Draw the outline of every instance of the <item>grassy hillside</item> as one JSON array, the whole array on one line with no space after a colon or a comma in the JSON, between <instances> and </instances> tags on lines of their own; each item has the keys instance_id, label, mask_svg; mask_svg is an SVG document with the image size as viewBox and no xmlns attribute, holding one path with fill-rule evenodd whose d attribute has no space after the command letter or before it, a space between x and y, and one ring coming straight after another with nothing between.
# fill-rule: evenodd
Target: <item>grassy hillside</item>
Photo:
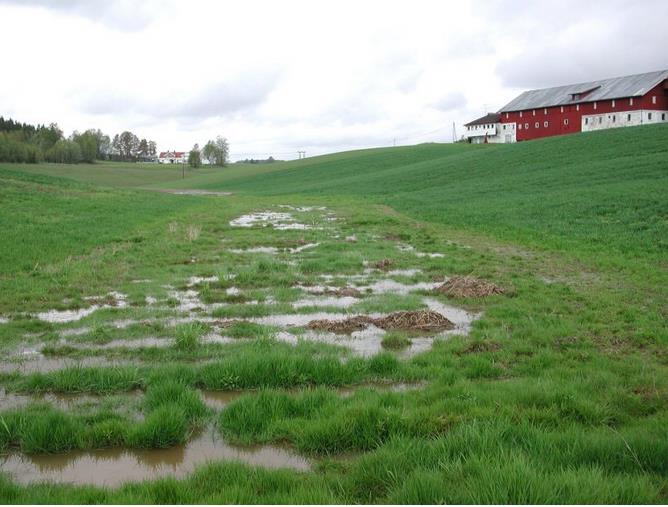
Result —
<instances>
[{"instance_id":1,"label":"grassy hillside","mask_svg":"<svg viewBox=\"0 0 668 507\"><path fill-rule=\"evenodd\" d=\"M668 243L668 141L668 124L559 137L504 146L429 145L350 152L281 164L262 172L224 172L194 178L184 182L182 186L265 195L305 194L318 195L353 195L388 205L419 218L465 229L472 229L508 240L553 249L597 253L603 251L631 258L640 255L657 260L665 254Z\"/></svg>"},{"instance_id":2,"label":"grassy hillside","mask_svg":"<svg viewBox=\"0 0 668 507\"><path fill-rule=\"evenodd\" d=\"M32 174L38 174L70 179L102 186L129 187L139 187L152 184L164 184L171 181L183 181L182 166L172 165L162 165L147 163L97 162L93 164L55 164L51 163L31 164L14 164L0 163L0 167ZM195 171L187 168L185 172L185 182L195 176L201 176L217 172L220 170L204 166Z\"/></svg>"}]
</instances>

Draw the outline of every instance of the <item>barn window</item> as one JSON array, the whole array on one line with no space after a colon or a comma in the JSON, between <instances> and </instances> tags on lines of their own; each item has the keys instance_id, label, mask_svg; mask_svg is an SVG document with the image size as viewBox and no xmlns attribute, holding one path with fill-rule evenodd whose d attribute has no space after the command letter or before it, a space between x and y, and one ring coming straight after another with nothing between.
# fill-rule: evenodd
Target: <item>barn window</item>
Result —
<instances>
[{"instance_id":1,"label":"barn window","mask_svg":"<svg viewBox=\"0 0 668 507\"><path fill-rule=\"evenodd\" d=\"M662 121L665 121L665 113L662 113L661 118Z\"/></svg>"},{"instance_id":2,"label":"barn window","mask_svg":"<svg viewBox=\"0 0 668 507\"><path fill-rule=\"evenodd\" d=\"M601 124L602 124L602 117L598 117L598 123Z\"/></svg>"},{"instance_id":3,"label":"barn window","mask_svg":"<svg viewBox=\"0 0 668 507\"><path fill-rule=\"evenodd\" d=\"M529 129L529 123L525 123L524 126L525 129Z\"/></svg>"},{"instance_id":4,"label":"barn window","mask_svg":"<svg viewBox=\"0 0 668 507\"><path fill-rule=\"evenodd\" d=\"M535 128L539 128L540 124L539 122L535 122Z\"/></svg>"},{"instance_id":5,"label":"barn window","mask_svg":"<svg viewBox=\"0 0 668 507\"><path fill-rule=\"evenodd\" d=\"M564 111L564 107L562 105L560 109L561 113L565 112Z\"/></svg>"},{"instance_id":6,"label":"barn window","mask_svg":"<svg viewBox=\"0 0 668 507\"><path fill-rule=\"evenodd\" d=\"M522 124L519 124L518 126L518 130L522 130Z\"/></svg>"},{"instance_id":7,"label":"barn window","mask_svg":"<svg viewBox=\"0 0 668 507\"><path fill-rule=\"evenodd\" d=\"M630 98L629 101L629 105L632 106L633 106L633 98Z\"/></svg>"},{"instance_id":8,"label":"barn window","mask_svg":"<svg viewBox=\"0 0 668 507\"><path fill-rule=\"evenodd\" d=\"M565 118L564 121L564 125L566 125L566 127L569 123L569 122L568 118Z\"/></svg>"},{"instance_id":9,"label":"barn window","mask_svg":"<svg viewBox=\"0 0 668 507\"><path fill-rule=\"evenodd\" d=\"M611 105L612 105L612 109L613 108L616 106L616 102L613 98Z\"/></svg>"},{"instance_id":10,"label":"barn window","mask_svg":"<svg viewBox=\"0 0 668 507\"><path fill-rule=\"evenodd\" d=\"M656 104L656 96L652 96L652 104Z\"/></svg>"},{"instance_id":11,"label":"barn window","mask_svg":"<svg viewBox=\"0 0 668 507\"><path fill-rule=\"evenodd\" d=\"M648 113L648 120L651 120L652 118L652 113Z\"/></svg>"},{"instance_id":12,"label":"barn window","mask_svg":"<svg viewBox=\"0 0 668 507\"><path fill-rule=\"evenodd\" d=\"M631 114L627 114L627 121L631 121Z\"/></svg>"},{"instance_id":13,"label":"barn window","mask_svg":"<svg viewBox=\"0 0 668 507\"><path fill-rule=\"evenodd\" d=\"M579 111L579 104L577 104L576 107L576 111Z\"/></svg>"},{"instance_id":14,"label":"barn window","mask_svg":"<svg viewBox=\"0 0 668 507\"><path fill-rule=\"evenodd\" d=\"M533 111L532 109L532 115L535 116L536 114L535 108Z\"/></svg>"},{"instance_id":15,"label":"barn window","mask_svg":"<svg viewBox=\"0 0 668 507\"><path fill-rule=\"evenodd\" d=\"M544 108L544 115L547 115L547 108Z\"/></svg>"},{"instance_id":16,"label":"barn window","mask_svg":"<svg viewBox=\"0 0 668 507\"><path fill-rule=\"evenodd\" d=\"M594 102L593 105L593 109L596 110L597 108L597 102Z\"/></svg>"},{"instance_id":17,"label":"barn window","mask_svg":"<svg viewBox=\"0 0 668 507\"><path fill-rule=\"evenodd\" d=\"M549 126L549 122L547 121L544 122L544 127L547 128Z\"/></svg>"},{"instance_id":18,"label":"barn window","mask_svg":"<svg viewBox=\"0 0 668 507\"><path fill-rule=\"evenodd\" d=\"M520 119L523 115L523 113L521 110L519 113L519 114Z\"/></svg>"},{"instance_id":19,"label":"barn window","mask_svg":"<svg viewBox=\"0 0 668 507\"><path fill-rule=\"evenodd\" d=\"M585 118L585 125L588 125L588 122L589 118Z\"/></svg>"},{"instance_id":20,"label":"barn window","mask_svg":"<svg viewBox=\"0 0 668 507\"><path fill-rule=\"evenodd\" d=\"M503 125L503 130L506 130L506 125Z\"/></svg>"},{"instance_id":21,"label":"barn window","mask_svg":"<svg viewBox=\"0 0 668 507\"><path fill-rule=\"evenodd\" d=\"M612 118L612 122L615 123L616 121L616 115L613 115Z\"/></svg>"},{"instance_id":22,"label":"barn window","mask_svg":"<svg viewBox=\"0 0 668 507\"><path fill-rule=\"evenodd\" d=\"M506 119L510 118L509 117L509 113L507 111L506 113Z\"/></svg>"}]
</instances>

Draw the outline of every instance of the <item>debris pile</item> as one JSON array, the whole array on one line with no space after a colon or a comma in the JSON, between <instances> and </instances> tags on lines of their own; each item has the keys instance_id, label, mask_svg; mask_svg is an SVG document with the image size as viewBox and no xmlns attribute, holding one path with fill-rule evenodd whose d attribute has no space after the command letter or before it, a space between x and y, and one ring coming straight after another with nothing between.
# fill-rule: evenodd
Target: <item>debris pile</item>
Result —
<instances>
[{"instance_id":1,"label":"debris pile","mask_svg":"<svg viewBox=\"0 0 668 507\"><path fill-rule=\"evenodd\" d=\"M369 325L373 325L384 330L401 330L435 332L453 329L455 325L441 314L428 310L402 311L392 313L384 317L374 318L367 316L357 316L338 321L324 320L314 320L308 323L307 328L314 330L331 332L337 334L348 334L366 329Z\"/></svg>"},{"instance_id":2,"label":"debris pile","mask_svg":"<svg viewBox=\"0 0 668 507\"><path fill-rule=\"evenodd\" d=\"M499 294L503 294L504 290L492 283L472 277L462 276L454 276L435 290L438 292L450 296L463 298L484 297Z\"/></svg>"}]
</instances>

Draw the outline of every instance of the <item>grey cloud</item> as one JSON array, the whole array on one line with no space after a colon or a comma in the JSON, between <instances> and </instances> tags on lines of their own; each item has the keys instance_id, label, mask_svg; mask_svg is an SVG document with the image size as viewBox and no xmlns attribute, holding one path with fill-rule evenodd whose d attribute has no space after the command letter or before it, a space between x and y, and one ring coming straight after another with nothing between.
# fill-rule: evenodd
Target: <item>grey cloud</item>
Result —
<instances>
[{"instance_id":1,"label":"grey cloud","mask_svg":"<svg viewBox=\"0 0 668 507\"><path fill-rule=\"evenodd\" d=\"M511 28L525 21L527 14L534 22L525 24L524 37L525 50L511 59L505 59L497 64L496 72L505 86L517 88L540 88L668 68L668 62L665 52L654 50L668 45L668 33L665 29L665 21L668 17L668 2L658 1L644 3L641 10L636 3L618 1L577 3L572 0L565 0L559 3L543 4L539 2L531 5L521 17L515 17L499 8L495 15L508 23ZM578 12L577 17L569 18L569 13Z\"/></svg>"},{"instance_id":2,"label":"grey cloud","mask_svg":"<svg viewBox=\"0 0 668 507\"><path fill-rule=\"evenodd\" d=\"M160 4L153 1L144 1L140 2L129 0L101 1L89 0L0 0L0 5L14 5L24 7L37 7L79 16L121 31L135 31L143 29L157 17L161 11Z\"/></svg>"},{"instance_id":3,"label":"grey cloud","mask_svg":"<svg viewBox=\"0 0 668 507\"><path fill-rule=\"evenodd\" d=\"M278 72L264 72L249 76L245 76L239 79L215 83L194 92L184 91L183 95L173 98L150 99L116 92L89 94L83 93L77 104L82 112L99 115L104 114L122 114L126 113L164 120L172 119L195 120L218 117L227 117L253 108L264 102L276 85L279 77Z\"/></svg>"},{"instance_id":4,"label":"grey cloud","mask_svg":"<svg viewBox=\"0 0 668 507\"><path fill-rule=\"evenodd\" d=\"M466 106L467 102L466 98L463 93L457 91L446 94L432 104L435 109L442 111L450 111L462 108Z\"/></svg>"}]
</instances>

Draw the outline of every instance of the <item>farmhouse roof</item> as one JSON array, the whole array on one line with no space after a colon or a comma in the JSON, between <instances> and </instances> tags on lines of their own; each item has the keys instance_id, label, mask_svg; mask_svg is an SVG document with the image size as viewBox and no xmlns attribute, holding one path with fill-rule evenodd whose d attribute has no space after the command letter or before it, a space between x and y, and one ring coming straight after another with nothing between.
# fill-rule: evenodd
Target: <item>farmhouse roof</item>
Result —
<instances>
[{"instance_id":1,"label":"farmhouse roof","mask_svg":"<svg viewBox=\"0 0 668 507\"><path fill-rule=\"evenodd\" d=\"M501 109L499 112L506 112L573 104L587 102L642 96L657 85L668 78L668 70L652 72L588 82L549 88L525 91Z\"/></svg>"},{"instance_id":2,"label":"farmhouse roof","mask_svg":"<svg viewBox=\"0 0 668 507\"><path fill-rule=\"evenodd\" d=\"M176 158L181 157L185 155L185 152L172 152L166 151L168 152L160 152L159 157L159 158L178 157Z\"/></svg>"},{"instance_id":3,"label":"farmhouse roof","mask_svg":"<svg viewBox=\"0 0 668 507\"><path fill-rule=\"evenodd\" d=\"M498 113L489 113L484 116L465 124L465 126L471 126L485 124L498 123L502 116Z\"/></svg>"}]
</instances>

